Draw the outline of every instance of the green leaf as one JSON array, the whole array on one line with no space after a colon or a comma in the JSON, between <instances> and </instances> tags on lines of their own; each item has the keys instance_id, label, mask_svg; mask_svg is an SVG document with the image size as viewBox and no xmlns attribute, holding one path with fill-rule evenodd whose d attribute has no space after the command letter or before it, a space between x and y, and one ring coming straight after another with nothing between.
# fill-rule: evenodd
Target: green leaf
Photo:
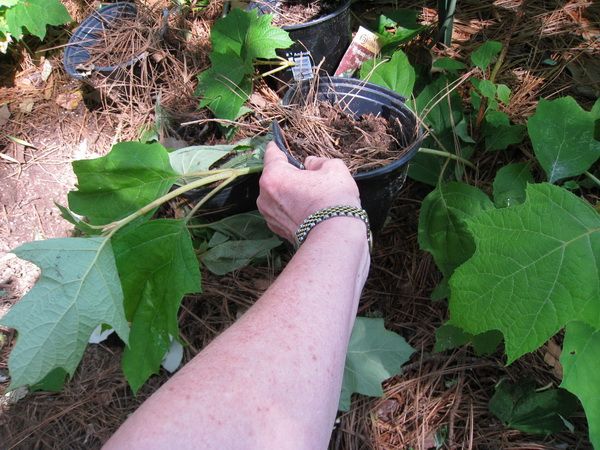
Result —
<instances>
[{"instance_id":1,"label":"green leaf","mask_svg":"<svg viewBox=\"0 0 600 450\"><path fill-rule=\"evenodd\" d=\"M20 0L18 3L8 9L5 16L9 32L19 40L22 36L25 30L43 40L46 34L46 25L61 25L73 21L64 5L58 0Z\"/></svg>"},{"instance_id":2,"label":"green leaf","mask_svg":"<svg viewBox=\"0 0 600 450\"><path fill-rule=\"evenodd\" d=\"M418 18L419 12L415 10L405 9L400 9L385 11L381 16L380 14L377 25L377 32L378 40L383 49L394 46L411 39L417 35L426 28L418 23Z\"/></svg>"},{"instance_id":3,"label":"green leaf","mask_svg":"<svg viewBox=\"0 0 600 450\"><path fill-rule=\"evenodd\" d=\"M18 329L18 339L9 359L9 367L12 379L10 389L37 384L55 369L62 367L71 377L81 359L91 333L98 325L107 324L114 328L123 341L128 342L129 329L123 308L123 296L110 242L105 238L64 238L30 242L19 247L13 251L18 257L32 262L41 268L41 276L36 284L0 321L3 325Z\"/></svg>"},{"instance_id":4,"label":"green leaf","mask_svg":"<svg viewBox=\"0 0 600 450\"><path fill-rule=\"evenodd\" d=\"M344 411L349 411L352 392L370 396L383 396L383 391L380 383L399 373L402 365L408 361L414 350L400 335L385 329L383 319L357 317L352 332L346 357L341 396L338 409Z\"/></svg>"},{"instance_id":5,"label":"green leaf","mask_svg":"<svg viewBox=\"0 0 600 450\"><path fill-rule=\"evenodd\" d=\"M454 131L454 127L463 120L462 101L456 90L449 91L448 86L451 81L445 74L441 74L422 90L416 99L416 110L435 137L427 137L423 143L422 147L437 148L443 145L442 149L454 153L460 152L464 156L465 149L455 148L456 142ZM435 186L446 160L437 156L418 153L411 161L408 174L412 179ZM449 168L453 168L455 164L451 162ZM446 172L451 173L451 169Z\"/></svg>"},{"instance_id":6,"label":"green leaf","mask_svg":"<svg viewBox=\"0 0 600 450\"><path fill-rule=\"evenodd\" d=\"M415 72L405 53L398 49L389 61L385 62L380 59L372 59L365 62L360 69L360 78L392 90L405 97L410 97L412 93L415 81Z\"/></svg>"},{"instance_id":7,"label":"green leaf","mask_svg":"<svg viewBox=\"0 0 600 450\"><path fill-rule=\"evenodd\" d=\"M485 137L485 145L487 151L504 150L509 146L520 143L524 138L526 134L526 127L523 125L511 125L508 115L504 112L491 110L486 113L484 123L482 127L482 133Z\"/></svg>"},{"instance_id":8,"label":"green leaf","mask_svg":"<svg viewBox=\"0 0 600 450\"><path fill-rule=\"evenodd\" d=\"M275 49L282 49L290 47L293 43L287 32L280 28L271 25L272 15L268 14L258 16L258 10L245 11L241 9L232 9L227 16L216 21L211 31L212 52L226 54L232 53L238 55L247 64L251 64L255 58L267 59L276 58Z\"/></svg>"},{"instance_id":9,"label":"green leaf","mask_svg":"<svg viewBox=\"0 0 600 450\"><path fill-rule=\"evenodd\" d=\"M494 201L497 207L501 208L523 203L526 197L526 188L528 183L535 183L528 163L511 163L499 169L493 183L493 191Z\"/></svg>"},{"instance_id":10,"label":"green leaf","mask_svg":"<svg viewBox=\"0 0 600 450\"><path fill-rule=\"evenodd\" d=\"M233 151L235 145L214 145L210 146L202 145L197 146L191 146L182 148L174 151L169 154L170 163L174 171L180 175L184 175L202 171L207 171L218 161Z\"/></svg>"},{"instance_id":11,"label":"green leaf","mask_svg":"<svg viewBox=\"0 0 600 450\"><path fill-rule=\"evenodd\" d=\"M250 111L243 107L252 90L252 74L254 70L251 63L246 63L238 56L232 53L226 54L212 53L210 57L213 67L202 72L198 77L199 83L196 90L196 95L202 97L200 107L208 107L216 117L227 120L235 120Z\"/></svg>"},{"instance_id":12,"label":"green leaf","mask_svg":"<svg viewBox=\"0 0 600 450\"><path fill-rule=\"evenodd\" d=\"M206 225L216 231L229 238L238 240L263 239L268 239L274 236L273 232L269 229L262 215L256 211L254 212L237 214Z\"/></svg>"},{"instance_id":13,"label":"green leaf","mask_svg":"<svg viewBox=\"0 0 600 450\"><path fill-rule=\"evenodd\" d=\"M502 45L499 41L489 40L475 50L471 55L471 60L474 65L478 67L482 70L486 70L493 60L500 52L502 49Z\"/></svg>"},{"instance_id":14,"label":"green leaf","mask_svg":"<svg viewBox=\"0 0 600 450\"><path fill-rule=\"evenodd\" d=\"M496 85L497 89L496 96L497 94L498 99L506 105L510 104L511 89L507 86L504 84L498 84Z\"/></svg>"},{"instance_id":15,"label":"green leaf","mask_svg":"<svg viewBox=\"0 0 600 450\"><path fill-rule=\"evenodd\" d=\"M500 330L504 335L509 364L522 355L539 347L569 321L580 320L595 326L600 326L600 277L598 271L600 264L600 216L588 203L562 188L547 184L529 184L526 189L527 199L523 204L508 208L484 211L465 221L476 242L475 255L455 271L450 281L452 294L449 303L451 318L449 323L473 334L477 334L494 329Z\"/></svg>"},{"instance_id":16,"label":"green leaf","mask_svg":"<svg viewBox=\"0 0 600 450\"><path fill-rule=\"evenodd\" d=\"M595 448L600 448L600 358L600 331L580 322L572 322L567 325L560 361L564 374L561 386L577 396L581 402L585 411L588 423L590 440Z\"/></svg>"},{"instance_id":17,"label":"green leaf","mask_svg":"<svg viewBox=\"0 0 600 450\"><path fill-rule=\"evenodd\" d=\"M76 229L89 236L93 236L102 234L102 230L93 228L79 217L67 208L57 203L55 204L59 209L63 218L76 227Z\"/></svg>"},{"instance_id":18,"label":"green leaf","mask_svg":"<svg viewBox=\"0 0 600 450\"><path fill-rule=\"evenodd\" d=\"M588 170L591 166L600 156L600 141L594 139L595 120L600 119L600 112L588 112L582 109L572 97L564 97L549 101L541 99L538 104L535 114L528 120L527 126L536 157L548 176L548 180L552 183L564 178L576 176Z\"/></svg>"},{"instance_id":19,"label":"green leaf","mask_svg":"<svg viewBox=\"0 0 600 450\"><path fill-rule=\"evenodd\" d=\"M200 275L198 263L186 225L184 220L161 219L150 221L135 227L128 227L117 233L113 238L113 244L117 267L122 281L126 317L132 322L129 344L123 355L123 370L134 393L140 388L150 375L158 372L162 359L170 347L171 339L179 338L178 312L183 295L198 292L200 288Z\"/></svg>"},{"instance_id":20,"label":"green leaf","mask_svg":"<svg viewBox=\"0 0 600 450\"><path fill-rule=\"evenodd\" d=\"M536 392L536 383L531 380L522 380L513 384L506 380L502 380L497 386L494 394L490 401L489 406L490 411L504 423L507 427L534 434L549 434L568 430L566 423L566 418L573 414L579 406L576 398L568 392L562 389L550 389L540 392Z\"/></svg>"},{"instance_id":21,"label":"green leaf","mask_svg":"<svg viewBox=\"0 0 600 450\"><path fill-rule=\"evenodd\" d=\"M432 67L437 69L444 70L450 73L456 74L459 71L466 69L466 65L463 63L454 59L447 57L442 57L437 59L432 63Z\"/></svg>"},{"instance_id":22,"label":"green leaf","mask_svg":"<svg viewBox=\"0 0 600 450\"><path fill-rule=\"evenodd\" d=\"M460 347L467 344L471 344L478 356L489 355L495 352L503 338L502 334L496 330L491 330L478 335L474 335L454 326L447 324L442 324L436 331L436 340L434 348L434 352L439 352Z\"/></svg>"},{"instance_id":23,"label":"green leaf","mask_svg":"<svg viewBox=\"0 0 600 450\"><path fill-rule=\"evenodd\" d=\"M273 236L267 239L241 240L228 241L221 244L217 245L201 255L201 262L212 272L217 275L223 275L246 266L254 260L267 257L270 251L280 245L282 241L276 237Z\"/></svg>"},{"instance_id":24,"label":"green leaf","mask_svg":"<svg viewBox=\"0 0 600 450\"><path fill-rule=\"evenodd\" d=\"M82 160L73 162L73 169L78 178L77 191L69 192L68 199L70 208L73 212L87 217L91 225L104 225L127 216L167 193L178 177L170 166L168 153L164 147L158 143L144 144L137 142L125 142L114 145L109 155L91 160Z\"/></svg>"},{"instance_id":25,"label":"green leaf","mask_svg":"<svg viewBox=\"0 0 600 450\"><path fill-rule=\"evenodd\" d=\"M485 193L474 187L463 183L452 182L440 186L428 194L422 204L419 217L418 241L421 249L431 253L438 267L445 277L449 277L457 267L471 257L475 249L474 241L466 227L465 220L476 215L481 212L493 208L493 204Z\"/></svg>"},{"instance_id":26,"label":"green leaf","mask_svg":"<svg viewBox=\"0 0 600 450\"><path fill-rule=\"evenodd\" d=\"M484 79L482 80L475 78L471 78L471 81L474 87L484 96L490 100L495 100L497 90L496 86L493 82Z\"/></svg>"},{"instance_id":27,"label":"green leaf","mask_svg":"<svg viewBox=\"0 0 600 450\"><path fill-rule=\"evenodd\" d=\"M68 374L63 368L59 367L49 372L42 380L35 384L29 386L29 390L32 392L38 391L53 392L60 392L64 386Z\"/></svg>"}]
</instances>

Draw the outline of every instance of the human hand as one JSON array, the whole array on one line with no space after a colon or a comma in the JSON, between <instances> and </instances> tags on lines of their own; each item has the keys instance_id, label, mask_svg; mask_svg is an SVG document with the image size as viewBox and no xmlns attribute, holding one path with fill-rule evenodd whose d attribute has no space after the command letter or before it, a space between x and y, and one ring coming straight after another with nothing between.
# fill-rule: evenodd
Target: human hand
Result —
<instances>
[{"instance_id":1,"label":"human hand","mask_svg":"<svg viewBox=\"0 0 600 450\"><path fill-rule=\"evenodd\" d=\"M286 156L273 141L267 145L264 157L264 167L260 182L260 194L257 201L258 209L265 218L270 229L291 242L295 242L295 234L300 225L308 216L321 209L338 205L361 206L358 188L348 169L342 160L323 158L311 156L307 157L304 163L306 170L298 169L289 163Z\"/></svg>"}]
</instances>

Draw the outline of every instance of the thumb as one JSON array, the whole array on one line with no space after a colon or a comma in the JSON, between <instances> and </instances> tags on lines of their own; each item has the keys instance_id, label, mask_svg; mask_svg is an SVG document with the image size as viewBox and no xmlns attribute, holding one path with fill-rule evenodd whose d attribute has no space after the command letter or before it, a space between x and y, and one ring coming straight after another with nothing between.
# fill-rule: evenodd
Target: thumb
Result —
<instances>
[{"instance_id":1,"label":"thumb","mask_svg":"<svg viewBox=\"0 0 600 450\"><path fill-rule=\"evenodd\" d=\"M318 170L329 160L328 158L312 156L308 156L305 160L304 165L306 169L311 170Z\"/></svg>"},{"instance_id":2,"label":"thumb","mask_svg":"<svg viewBox=\"0 0 600 450\"><path fill-rule=\"evenodd\" d=\"M285 154L280 149L274 141L270 141L267 145L265 151L263 160L265 166L272 164L278 161L287 162L287 158Z\"/></svg>"}]
</instances>

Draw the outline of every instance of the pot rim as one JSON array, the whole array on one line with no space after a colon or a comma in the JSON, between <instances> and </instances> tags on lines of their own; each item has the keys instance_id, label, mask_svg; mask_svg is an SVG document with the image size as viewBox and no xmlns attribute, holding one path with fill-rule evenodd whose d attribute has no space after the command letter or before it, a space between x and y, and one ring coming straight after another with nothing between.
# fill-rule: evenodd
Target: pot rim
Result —
<instances>
[{"instance_id":1,"label":"pot rim","mask_svg":"<svg viewBox=\"0 0 600 450\"><path fill-rule=\"evenodd\" d=\"M69 40L63 56L63 64L67 73L72 77L78 79L84 79L85 75L78 72L74 65L70 60L78 52L85 52L89 55L87 48L83 43L94 40L89 35L98 30L91 24L101 20L105 20L110 21L116 17L105 16L106 11L121 10L120 13L137 13L137 7L134 3L127 1L122 1L106 5L95 11L83 20L75 30ZM99 72L113 72L118 68L127 67L133 64L140 59L140 55L113 66L106 66L94 67L93 70Z\"/></svg>"},{"instance_id":2,"label":"pot rim","mask_svg":"<svg viewBox=\"0 0 600 450\"><path fill-rule=\"evenodd\" d=\"M323 16L318 17L318 18L304 23L284 26L280 27L286 31L294 31L310 27L321 23L329 20L340 15L344 12L351 6L352 0L345 0L339 8L328 14Z\"/></svg>"}]
</instances>

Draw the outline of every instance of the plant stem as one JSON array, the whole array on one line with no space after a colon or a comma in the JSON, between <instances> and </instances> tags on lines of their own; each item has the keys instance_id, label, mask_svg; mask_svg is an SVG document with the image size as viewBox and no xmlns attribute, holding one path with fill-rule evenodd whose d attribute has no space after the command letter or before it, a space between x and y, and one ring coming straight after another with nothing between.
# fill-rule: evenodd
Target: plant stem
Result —
<instances>
[{"instance_id":1,"label":"plant stem","mask_svg":"<svg viewBox=\"0 0 600 450\"><path fill-rule=\"evenodd\" d=\"M198 210L202 206L215 195L238 177L235 175L233 175L228 178L224 180L221 184L213 189L199 201L197 203L190 211L185 218L185 223L187 224L195 214Z\"/></svg>"},{"instance_id":2,"label":"plant stem","mask_svg":"<svg viewBox=\"0 0 600 450\"><path fill-rule=\"evenodd\" d=\"M456 5L456 0L438 0L438 12L439 34L439 41L443 42L447 46L451 45L452 38L453 24Z\"/></svg>"},{"instance_id":3,"label":"plant stem","mask_svg":"<svg viewBox=\"0 0 600 450\"><path fill-rule=\"evenodd\" d=\"M427 148L420 148L419 151L421 153L429 154L443 157L454 160L460 162L469 167L473 169L477 169L475 165L469 161L457 155L453 154L449 152L433 149Z\"/></svg>"},{"instance_id":4,"label":"plant stem","mask_svg":"<svg viewBox=\"0 0 600 450\"><path fill-rule=\"evenodd\" d=\"M599 179L594 175L590 172L589 171L585 171L584 174L591 180L596 184L599 186L600 186L600 179Z\"/></svg>"},{"instance_id":5,"label":"plant stem","mask_svg":"<svg viewBox=\"0 0 600 450\"><path fill-rule=\"evenodd\" d=\"M109 238L117 231L129 223L149 212L166 202L186 192L221 180L225 180L230 178L234 179L241 176L262 171L262 166L258 166L236 169L232 169L196 180L188 184L182 186L172 191L153 201L135 212L124 218L106 225L104 228Z\"/></svg>"},{"instance_id":6,"label":"plant stem","mask_svg":"<svg viewBox=\"0 0 600 450\"><path fill-rule=\"evenodd\" d=\"M276 68L261 74L259 76L255 77L256 79L263 78L264 78L273 74L284 70L290 67L291 67L295 66L295 63L291 61L286 61L286 64L282 63L277 67Z\"/></svg>"}]
</instances>

